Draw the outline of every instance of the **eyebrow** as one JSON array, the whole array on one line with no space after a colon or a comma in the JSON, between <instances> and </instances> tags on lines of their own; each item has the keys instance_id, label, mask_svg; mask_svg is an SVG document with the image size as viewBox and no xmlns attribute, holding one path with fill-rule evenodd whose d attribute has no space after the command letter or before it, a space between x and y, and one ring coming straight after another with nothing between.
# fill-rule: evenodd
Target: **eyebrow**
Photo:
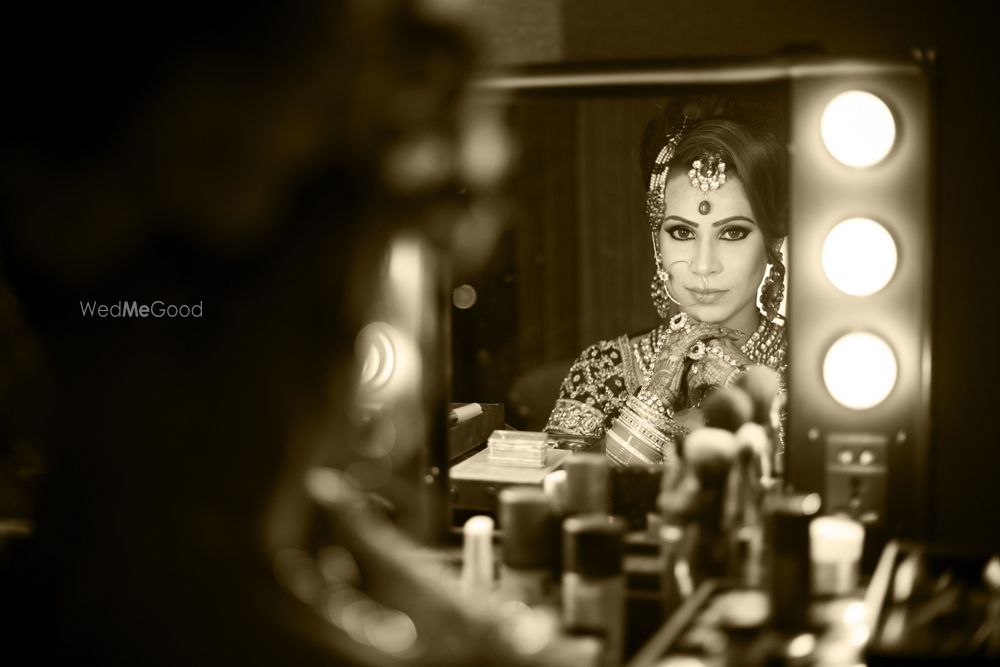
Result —
<instances>
[{"instance_id":1,"label":"eyebrow","mask_svg":"<svg viewBox=\"0 0 1000 667\"><path fill-rule=\"evenodd\" d=\"M711 227L718 227L725 224L736 221L744 221L753 225L757 226L755 221L747 217L738 215L736 216L732 216L713 222ZM671 215L664 218L664 222L671 220L676 220L696 228L700 226L697 222L690 221L680 216L675 215Z\"/></svg>"}]
</instances>

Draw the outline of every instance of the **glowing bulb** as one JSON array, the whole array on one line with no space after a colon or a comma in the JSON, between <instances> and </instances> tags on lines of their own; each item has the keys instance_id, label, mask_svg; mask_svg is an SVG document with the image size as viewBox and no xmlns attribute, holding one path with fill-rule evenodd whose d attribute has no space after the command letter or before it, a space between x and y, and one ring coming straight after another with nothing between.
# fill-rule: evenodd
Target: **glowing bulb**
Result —
<instances>
[{"instance_id":1,"label":"glowing bulb","mask_svg":"<svg viewBox=\"0 0 1000 667\"><path fill-rule=\"evenodd\" d=\"M858 332L845 335L836 341L827 352L823 365L823 375L826 388L835 400L846 407L857 410L869 409L885 400L895 386L897 375L897 362L892 350L882 338L869 333Z\"/></svg>"},{"instance_id":2,"label":"glowing bulb","mask_svg":"<svg viewBox=\"0 0 1000 667\"><path fill-rule=\"evenodd\" d=\"M891 279L895 272L897 264L897 248L892 236L881 224L866 218L850 218L837 224L826 237L822 251L822 263L825 274L832 284L844 293L855 296L868 296L881 290Z\"/></svg>"},{"instance_id":3,"label":"glowing bulb","mask_svg":"<svg viewBox=\"0 0 1000 667\"><path fill-rule=\"evenodd\" d=\"M851 90L838 95L827 104L821 119L821 136L828 151L839 161L845 165L858 168L869 167L883 160L893 147L896 133L895 121L889 107L878 97L865 91Z\"/></svg>"}]
</instances>

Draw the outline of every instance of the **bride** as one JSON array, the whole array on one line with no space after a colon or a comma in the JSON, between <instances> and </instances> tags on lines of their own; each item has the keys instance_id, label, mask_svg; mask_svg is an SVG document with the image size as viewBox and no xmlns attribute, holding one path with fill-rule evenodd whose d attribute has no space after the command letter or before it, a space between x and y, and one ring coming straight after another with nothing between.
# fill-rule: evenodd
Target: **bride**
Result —
<instances>
[{"instance_id":1,"label":"bride","mask_svg":"<svg viewBox=\"0 0 1000 667\"><path fill-rule=\"evenodd\" d=\"M763 365L784 374L786 341L780 309L785 269L780 250L786 231L785 149L777 137L775 113L737 98L703 97L684 99L664 109L646 128L642 149L654 264L652 298L663 323L644 335L600 341L586 348L571 366L547 424L547 431L605 437L606 453L614 464L673 462L677 444L692 427L701 423L700 404L714 389L732 384L750 365Z\"/></svg>"}]
</instances>

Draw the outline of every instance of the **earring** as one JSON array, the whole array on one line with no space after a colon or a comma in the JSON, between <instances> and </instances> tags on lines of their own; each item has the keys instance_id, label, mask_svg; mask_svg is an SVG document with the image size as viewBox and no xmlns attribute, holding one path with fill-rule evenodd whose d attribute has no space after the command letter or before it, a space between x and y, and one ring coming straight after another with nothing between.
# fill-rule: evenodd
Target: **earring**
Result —
<instances>
[{"instance_id":1,"label":"earring","mask_svg":"<svg viewBox=\"0 0 1000 667\"><path fill-rule=\"evenodd\" d=\"M784 319L778 312L784 297L784 279L786 270L779 250L774 261L770 266L761 291L761 303L765 315L769 320Z\"/></svg>"},{"instance_id":2,"label":"earring","mask_svg":"<svg viewBox=\"0 0 1000 667\"><path fill-rule=\"evenodd\" d=\"M667 289L667 284L670 278L668 272L662 268L658 268L654 273L651 285L651 296L654 307L661 319L666 319L671 313L671 298Z\"/></svg>"}]
</instances>

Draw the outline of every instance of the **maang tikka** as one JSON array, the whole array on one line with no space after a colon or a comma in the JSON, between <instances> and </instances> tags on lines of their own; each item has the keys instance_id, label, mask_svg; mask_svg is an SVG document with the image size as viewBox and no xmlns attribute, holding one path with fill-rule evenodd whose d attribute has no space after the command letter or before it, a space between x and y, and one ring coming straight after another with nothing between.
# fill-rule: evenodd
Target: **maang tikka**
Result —
<instances>
[{"instance_id":1,"label":"maang tikka","mask_svg":"<svg viewBox=\"0 0 1000 667\"><path fill-rule=\"evenodd\" d=\"M700 214L707 215L711 212L711 204L708 200L707 196L709 192L717 190L726 183L726 164L717 153L694 160L688 174L692 186L705 194L706 198L699 203L698 209Z\"/></svg>"}]
</instances>

